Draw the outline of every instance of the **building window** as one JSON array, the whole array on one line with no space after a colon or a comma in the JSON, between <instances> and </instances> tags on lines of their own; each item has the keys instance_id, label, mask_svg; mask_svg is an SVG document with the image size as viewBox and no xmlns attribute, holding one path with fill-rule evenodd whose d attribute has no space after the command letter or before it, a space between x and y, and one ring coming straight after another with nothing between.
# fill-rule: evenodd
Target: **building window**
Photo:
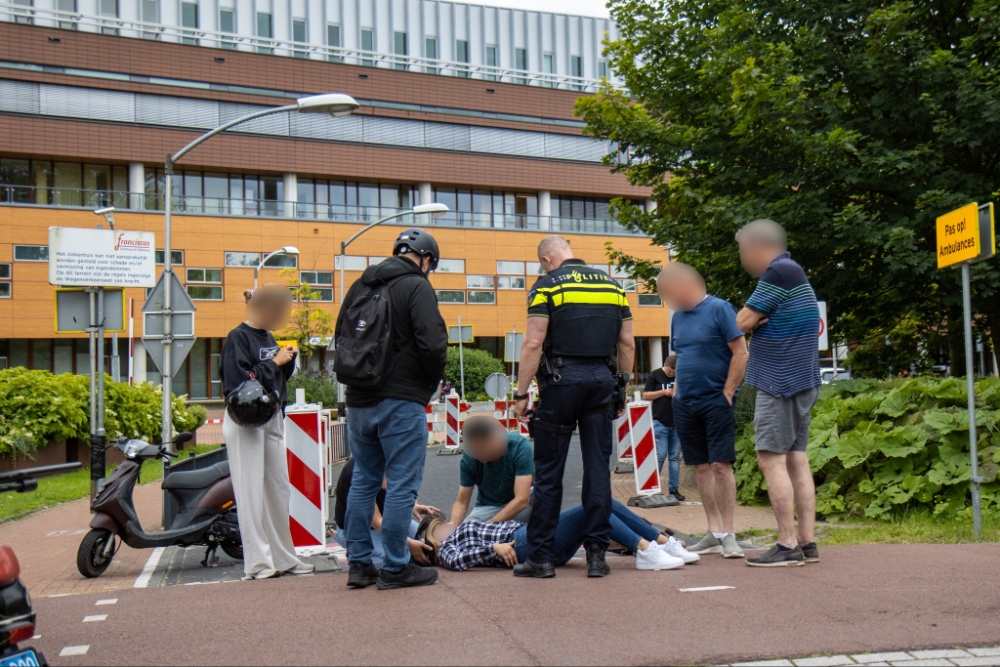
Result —
<instances>
[{"instance_id":1,"label":"building window","mask_svg":"<svg viewBox=\"0 0 1000 667\"><path fill-rule=\"evenodd\" d=\"M436 290L437 299L439 303L444 303L461 304L465 302L465 293L461 290Z\"/></svg>"},{"instance_id":2,"label":"building window","mask_svg":"<svg viewBox=\"0 0 1000 667\"><path fill-rule=\"evenodd\" d=\"M181 2L181 11L182 27L196 30L199 26L198 13L198 4L189 2ZM184 31L182 34L182 41L184 44L197 45L199 40L194 32Z\"/></svg>"},{"instance_id":3,"label":"building window","mask_svg":"<svg viewBox=\"0 0 1000 667\"><path fill-rule=\"evenodd\" d=\"M607 78L608 74L607 62L602 60L598 62L598 74L599 78Z\"/></svg>"},{"instance_id":4,"label":"building window","mask_svg":"<svg viewBox=\"0 0 1000 667\"><path fill-rule=\"evenodd\" d=\"M525 271L525 263L518 261L497 261L496 264L498 274L517 275L524 275Z\"/></svg>"},{"instance_id":5,"label":"building window","mask_svg":"<svg viewBox=\"0 0 1000 667\"><path fill-rule=\"evenodd\" d=\"M554 67L553 54L549 53L545 53L543 56L543 73L547 75L552 75L554 72ZM553 77L549 76L545 76L542 84L546 87L553 87Z\"/></svg>"},{"instance_id":6,"label":"building window","mask_svg":"<svg viewBox=\"0 0 1000 667\"><path fill-rule=\"evenodd\" d=\"M30 261L47 262L49 258L49 250L47 245L14 245L14 260L19 261Z\"/></svg>"},{"instance_id":7,"label":"building window","mask_svg":"<svg viewBox=\"0 0 1000 667\"><path fill-rule=\"evenodd\" d=\"M456 55L455 60L460 63L470 63L469 45L467 40L456 40ZM456 73L457 76L464 78L469 78L469 72L468 67L459 67Z\"/></svg>"},{"instance_id":8,"label":"building window","mask_svg":"<svg viewBox=\"0 0 1000 667\"><path fill-rule=\"evenodd\" d=\"M118 0L99 0L98 5L98 14L102 17L117 19L119 15ZM115 22L102 22L101 33L109 35L118 35L118 29Z\"/></svg>"},{"instance_id":9,"label":"building window","mask_svg":"<svg viewBox=\"0 0 1000 667\"><path fill-rule=\"evenodd\" d=\"M388 257L382 256L368 256L369 266L375 266L388 259Z\"/></svg>"},{"instance_id":10,"label":"building window","mask_svg":"<svg viewBox=\"0 0 1000 667\"><path fill-rule=\"evenodd\" d=\"M570 59L571 69L571 76L575 77L582 78L583 74L582 57L573 55ZM576 90L582 90L582 86L576 84L572 87Z\"/></svg>"},{"instance_id":11,"label":"building window","mask_svg":"<svg viewBox=\"0 0 1000 667\"><path fill-rule=\"evenodd\" d=\"M113 206L123 209L130 208L128 196L127 168L123 166L58 162L12 158L0 158L0 202L26 203L43 205L96 207Z\"/></svg>"},{"instance_id":12,"label":"building window","mask_svg":"<svg viewBox=\"0 0 1000 667\"><path fill-rule=\"evenodd\" d=\"M182 266L184 263L184 250L172 250L171 253L172 265L177 265ZM165 256L163 249L157 249L155 252L155 263L158 265L163 265Z\"/></svg>"},{"instance_id":13,"label":"building window","mask_svg":"<svg viewBox=\"0 0 1000 667\"><path fill-rule=\"evenodd\" d=\"M429 60L434 60L438 59L437 41L435 37L427 37L425 40L425 58ZM438 74L440 70L436 67L428 66L425 69L426 73L433 74Z\"/></svg>"},{"instance_id":14,"label":"building window","mask_svg":"<svg viewBox=\"0 0 1000 667\"><path fill-rule=\"evenodd\" d=\"M368 258L365 256L344 256L344 271L364 271L368 265ZM341 256L337 255L335 258L335 270L341 270Z\"/></svg>"},{"instance_id":15,"label":"building window","mask_svg":"<svg viewBox=\"0 0 1000 667\"><path fill-rule=\"evenodd\" d=\"M374 41L373 30L368 28L361 28L361 50L370 52L374 50ZM374 59L366 58L361 60L361 65L372 67L375 65Z\"/></svg>"},{"instance_id":16,"label":"building window","mask_svg":"<svg viewBox=\"0 0 1000 667\"><path fill-rule=\"evenodd\" d=\"M542 267L540 263L536 262L527 262L526 265L527 275L544 275L546 272Z\"/></svg>"},{"instance_id":17,"label":"building window","mask_svg":"<svg viewBox=\"0 0 1000 667\"><path fill-rule=\"evenodd\" d=\"M495 286L495 277L488 275L467 275L467 288L473 289L477 288L484 289L493 289Z\"/></svg>"},{"instance_id":18,"label":"building window","mask_svg":"<svg viewBox=\"0 0 1000 667\"><path fill-rule=\"evenodd\" d=\"M274 268L297 268L298 255L279 254L272 256L265 261L264 266Z\"/></svg>"},{"instance_id":19,"label":"building window","mask_svg":"<svg viewBox=\"0 0 1000 667\"><path fill-rule=\"evenodd\" d=\"M260 254L249 252L225 252L225 267L248 267L253 268L257 267L260 261Z\"/></svg>"},{"instance_id":20,"label":"building window","mask_svg":"<svg viewBox=\"0 0 1000 667\"><path fill-rule=\"evenodd\" d=\"M292 24L292 35L293 41L300 44L307 42L306 20L302 19L293 19ZM295 46L293 52L294 57L299 58L307 58L307 48L300 46Z\"/></svg>"},{"instance_id":21,"label":"building window","mask_svg":"<svg viewBox=\"0 0 1000 667\"><path fill-rule=\"evenodd\" d=\"M332 277L334 273L327 271L300 271L299 275L301 283L306 283L312 286L332 286L333 282Z\"/></svg>"},{"instance_id":22,"label":"building window","mask_svg":"<svg viewBox=\"0 0 1000 667\"><path fill-rule=\"evenodd\" d=\"M235 34L235 17L233 9L220 9L219 28L221 33ZM235 41L231 40L222 40L220 44L221 48L231 50L235 49Z\"/></svg>"},{"instance_id":23,"label":"building window","mask_svg":"<svg viewBox=\"0 0 1000 667\"><path fill-rule=\"evenodd\" d=\"M460 274L465 273L465 260L457 259L440 259L437 266L436 271L443 273L456 273Z\"/></svg>"},{"instance_id":24,"label":"building window","mask_svg":"<svg viewBox=\"0 0 1000 667\"><path fill-rule=\"evenodd\" d=\"M525 289L525 278L522 276L498 276L497 281L497 289L506 290L521 290Z\"/></svg>"},{"instance_id":25,"label":"building window","mask_svg":"<svg viewBox=\"0 0 1000 667\"><path fill-rule=\"evenodd\" d=\"M56 5L56 9L60 11L75 14L77 11L77 5L76 0L57 0ZM62 17L58 24L59 29L64 29L77 30L77 23L75 17Z\"/></svg>"},{"instance_id":26,"label":"building window","mask_svg":"<svg viewBox=\"0 0 1000 667\"><path fill-rule=\"evenodd\" d=\"M495 304L496 300L496 294L492 291L468 291L467 295L468 303L471 304Z\"/></svg>"},{"instance_id":27,"label":"building window","mask_svg":"<svg viewBox=\"0 0 1000 667\"><path fill-rule=\"evenodd\" d=\"M656 294L638 294L638 306L662 306L662 299Z\"/></svg>"},{"instance_id":28,"label":"building window","mask_svg":"<svg viewBox=\"0 0 1000 667\"><path fill-rule=\"evenodd\" d=\"M341 42L340 25L328 24L327 29L327 43L329 47L338 48L342 46ZM328 60L331 62L342 62L342 57L338 54L331 52L328 56Z\"/></svg>"},{"instance_id":29,"label":"building window","mask_svg":"<svg viewBox=\"0 0 1000 667\"><path fill-rule=\"evenodd\" d=\"M614 281L620 285L625 292L637 292L637 280L630 278L626 278L622 279L617 279Z\"/></svg>"},{"instance_id":30,"label":"building window","mask_svg":"<svg viewBox=\"0 0 1000 667\"><path fill-rule=\"evenodd\" d=\"M497 67L497 46L486 46L486 65L492 67ZM497 81L497 76L493 73L486 73L486 79L492 81Z\"/></svg>"},{"instance_id":31,"label":"building window","mask_svg":"<svg viewBox=\"0 0 1000 667\"><path fill-rule=\"evenodd\" d=\"M522 71L526 71L528 69L527 60L527 50L523 48L515 48L515 69ZM523 77L519 77L516 82L520 84L527 84L527 79Z\"/></svg>"},{"instance_id":32,"label":"building window","mask_svg":"<svg viewBox=\"0 0 1000 667\"><path fill-rule=\"evenodd\" d=\"M395 31L394 34L394 49L393 53L397 56L394 67L398 70L404 70L408 69L406 56L408 55L407 34L406 32Z\"/></svg>"},{"instance_id":33,"label":"building window","mask_svg":"<svg viewBox=\"0 0 1000 667\"><path fill-rule=\"evenodd\" d=\"M258 53L269 54L273 53L273 47L270 41L273 37L273 28L272 15L268 13L257 12L257 31L256 35L260 42L257 48Z\"/></svg>"},{"instance_id":34,"label":"building window","mask_svg":"<svg viewBox=\"0 0 1000 667\"><path fill-rule=\"evenodd\" d=\"M12 269L11 264L7 263L0 263L0 298L11 298L11 285Z\"/></svg>"},{"instance_id":35,"label":"building window","mask_svg":"<svg viewBox=\"0 0 1000 667\"><path fill-rule=\"evenodd\" d=\"M186 272L187 284L187 292L192 299L203 300L223 300L222 275L222 269L202 268L188 268ZM207 284L191 284L193 283L209 283Z\"/></svg>"}]
</instances>

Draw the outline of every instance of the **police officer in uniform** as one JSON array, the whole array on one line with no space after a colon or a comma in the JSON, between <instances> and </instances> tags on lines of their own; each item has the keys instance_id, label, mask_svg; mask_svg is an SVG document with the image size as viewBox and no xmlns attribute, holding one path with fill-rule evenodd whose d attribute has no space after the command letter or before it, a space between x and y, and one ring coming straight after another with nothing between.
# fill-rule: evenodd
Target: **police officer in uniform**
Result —
<instances>
[{"instance_id":1,"label":"police officer in uniform","mask_svg":"<svg viewBox=\"0 0 1000 667\"><path fill-rule=\"evenodd\" d=\"M514 568L514 576L544 578L554 577L554 535L561 507L565 463L574 426L579 425L584 471L581 500L587 514L583 530L589 577L602 577L609 573L604 554L609 544L611 501L612 497L608 464L612 451L613 394L625 377L616 377L615 371L631 372L635 351L631 315L624 291L607 273L574 258L566 239L555 235L544 238L538 248L538 258L546 274L537 280L528 295L528 318L521 354L517 386L526 392L516 395L515 416L527 422L528 400L526 389L537 374L541 399L529 422L533 431L535 471L532 514L527 527L529 558Z\"/></svg>"}]
</instances>

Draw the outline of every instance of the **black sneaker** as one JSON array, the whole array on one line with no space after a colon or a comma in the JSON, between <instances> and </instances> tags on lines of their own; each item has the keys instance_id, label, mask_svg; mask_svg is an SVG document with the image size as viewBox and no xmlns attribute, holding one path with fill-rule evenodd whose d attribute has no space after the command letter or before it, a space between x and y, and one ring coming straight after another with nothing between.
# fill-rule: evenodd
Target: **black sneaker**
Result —
<instances>
[{"instance_id":1,"label":"black sneaker","mask_svg":"<svg viewBox=\"0 0 1000 667\"><path fill-rule=\"evenodd\" d=\"M384 590L432 585L438 580L438 573L436 569L429 567L422 567L411 561L403 570L397 573L389 572L384 569L379 572L376 587L380 590Z\"/></svg>"},{"instance_id":2,"label":"black sneaker","mask_svg":"<svg viewBox=\"0 0 1000 667\"><path fill-rule=\"evenodd\" d=\"M818 563L820 560L817 543L814 541L807 544L801 545L800 546L804 556L806 563Z\"/></svg>"},{"instance_id":3,"label":"black sneaker","mask_svg":"<svg viewBox=\"0 0 1000 667\"><path fill-rule=\"evenodd\" d=\"M610 568L607 563L605 557L605 548L595 543L587 543L585 546L586 550L587 566L587 574L588 578L598 578L606 576L610 573Z\"/></svg>"},{"instance_id":4,"label":"black sneaker","mask_svg":"<svg viewBox=\"0 0 1000 667\"><path fill-rule=\"evenodd\" d=\"M552 563L537 563L529 559L522 563L516 565L513 570L514 577L541 578L551 578L557 576Z\"/></svg>"},{"instance_id":5,"label":"black sneaker","mask_svg":"<svg viewBox=\"0 0 1000 667\"><path fill-rule=\"evenodd\" d=\"M675 497L678 501L682 502L686 500L686 497L681 494L678 489L669 489L669 494Z\"/></svg>"},{"instance_id":6,"label":"black sneaker","mask_svg":"<svg viewBox=\"0 0 1000 667\"><path fill-rule=\"evenodd\" d=\"M376 583L379 573L378 569L374 567L371 563L366 564L352 561L349 565L349 574L347 582L347 587L358 588L363 588Z\"/></svg>"},{"instance_id":7,"label":"black sneaker","mask_svg":"<svg viewBox=\"0 0 1000 667\"><path fill-rule=\"evenodd\" d=\"M794 549L784 550L779 550L776 545L761 556L753 558L747 558L745 562L748 566L757 567L770 567L803 566L805 563L805 558L802 550L798 545Z\"/></svg>"}]
</instances>

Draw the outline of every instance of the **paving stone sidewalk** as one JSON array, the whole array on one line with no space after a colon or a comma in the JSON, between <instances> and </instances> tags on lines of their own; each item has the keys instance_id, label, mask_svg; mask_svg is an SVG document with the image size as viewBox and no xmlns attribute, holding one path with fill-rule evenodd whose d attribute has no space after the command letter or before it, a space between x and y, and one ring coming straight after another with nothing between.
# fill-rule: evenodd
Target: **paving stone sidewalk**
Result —
<instances>
[{"instance_id":1,"label":"paving stone sidewalk","mask_svg":"<svg viewBox=\"0 0 1000 667\"><path fill-rule=\"evenodd\" d=\"M1000 645L991 647L940 649L868 653L781 659L736 663L726 667L836 667L852 665L864 665L868 667L884 666L889 665L907 667L954 667L995 666L1000 665Z\"/></svg>"}]
</instances>

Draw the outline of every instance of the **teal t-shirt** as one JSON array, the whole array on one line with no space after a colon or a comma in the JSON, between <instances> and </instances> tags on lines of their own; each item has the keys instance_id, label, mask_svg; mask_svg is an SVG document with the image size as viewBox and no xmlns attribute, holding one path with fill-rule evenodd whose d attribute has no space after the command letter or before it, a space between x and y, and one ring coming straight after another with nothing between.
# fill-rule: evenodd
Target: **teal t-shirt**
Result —
<instances>
[{"instance_id":1,"label":"teal t-shirt","mask_svg":"<svg viewBox=\"0 0 1000 667\"><path fill-rule=\"evenodd\" d=\"M513 433L508 435L508 450L505 456L492 463L484 463L472 458L467 454L463 455L460 466L460 484L464 487L478 486L476 506L488 506L503 507L514 499L514 483L515 477L534 474L533 451L530 442L522 436Z\"/></svg>"}]
</instances>

